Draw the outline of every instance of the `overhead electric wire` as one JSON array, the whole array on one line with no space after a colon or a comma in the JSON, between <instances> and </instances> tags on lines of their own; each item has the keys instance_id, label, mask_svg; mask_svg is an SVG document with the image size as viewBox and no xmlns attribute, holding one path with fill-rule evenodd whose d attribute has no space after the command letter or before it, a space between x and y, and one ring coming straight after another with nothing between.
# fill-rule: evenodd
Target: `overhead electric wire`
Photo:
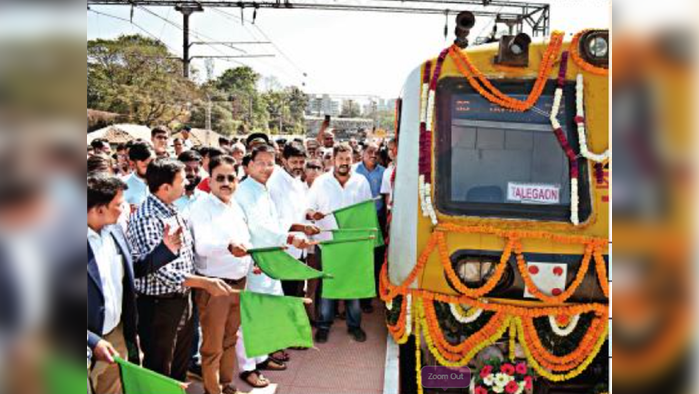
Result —
<instances>
[{"instance_id":1,"label":"overhead electric wire","mask_svg":"<svg viewBox=\"0 0 699 394\"><path fill-rule=\"evenodd\" d=\"M244 29L257 41L261 41L267 40L288 63L298 71L299 75L295 75L289 72L287 69L261 59L262 62L275 69L285 74L293 80L300 80L302 83L306 73L284 53L262 29L258 25L253 25L262 37L262 40L252 31L245 25L245 22L252 25L251 21L242 18L225 11L215 8L213 8L214 11L229 19L239 22Z\"/></svg>"},{"instance_id":2,"label":"overhead electric wire","mask_svg":"<svg viewBox=\"0 0 699 394\"><path fill-rule=\"evenodd\" d=\"M103 16L128 23L137 28L158 42L164 45L167 49L175 54L177 54L178 51L168 45L158 37L154 34L149 31L138 24L126 18L121 17L98 11L91 9L87 10L94 13L97 15Z\"/></svg>"},{"instance_id":3,"label":"overhead electric wire","mask_svg":"<svg viewBox=\"0 0 699 394\"><path fill-rule=\"evenodd\" d=\"M137 7L143 10L159 19L160 19L181 31L184 31L184 27L176 22L164 17L149 9L144 6L137 4ZM197 31L191 28L189 30L192 35L202 40L216 41L215 39ZM210 44L205 41L202 41L203 44L213 49L220 54L227 57L226 53L215 46ZM221 58L219 59L230 63L234 63L240 65L245 65L245 64L235 60L228 58Z\"/></svg>"}]
</instances>

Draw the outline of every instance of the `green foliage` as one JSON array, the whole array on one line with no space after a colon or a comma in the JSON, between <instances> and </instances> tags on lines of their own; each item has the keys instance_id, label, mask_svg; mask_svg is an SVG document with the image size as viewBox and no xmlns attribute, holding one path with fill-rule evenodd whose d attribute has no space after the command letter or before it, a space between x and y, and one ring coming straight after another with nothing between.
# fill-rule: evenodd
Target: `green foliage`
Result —
<instances>
[{"instance_id":1,"label":"green foliage","mask_svg":"<svg viewBox=\"0 0 699 394\"><path fill-rule=\"evenodd\" d=\"M194 83L182 77L182 64L178 59L174 59L165 46L158 41L138 35L125 35L113 40L105 40L101 39L88 41L87 49L88 79L87 103L90 108L123 114L132 122L146 125L167 124L187 118L190 103L198 98L198 89Z\"/></svg>"},{"instance_id":2,"label":"green foliage","mask_svg":"<svg viewBox=\"0 0 699 394\"><path fill-rule=\"evenodd\" d=\"M259 131L269 132L273 128L279 133L303 133L305 129L304 113L307 102L306 95L297 87L281 88L276 78L268 77L269 91L260 92L257 87L262 77L250 67L245 66L228 69L218 78L199 86L182 76L182 63L159 41L138 35L125 35L113 40L88 40L88 73L87 104L88 108L123 114L129 122L151 126L157 124L173 125L187 123L196 128L206 127L207 113L210 107L212 129L223 134L230 135L242 132Z\"/></svg>"}]
</instances>

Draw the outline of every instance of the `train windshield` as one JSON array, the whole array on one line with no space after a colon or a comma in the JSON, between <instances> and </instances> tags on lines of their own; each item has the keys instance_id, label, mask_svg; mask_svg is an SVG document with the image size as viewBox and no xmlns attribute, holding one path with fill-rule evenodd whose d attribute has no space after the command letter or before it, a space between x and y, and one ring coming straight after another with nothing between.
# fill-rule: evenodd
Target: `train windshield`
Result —
<instances>
[{"instance_id":1,"label":"train windshield","mask_svg":"<svg viewBox=\"0 0 699 394\"><path fill-rule=\"evenodd\" d=\"M553 132L549 120L549 115L553 102L555 85L551 81L532 110L520 113L503 108L488 101L462 79L448 78L440 82L437 92L436 158L437 206L440 211L451 215L563 221L569 220L571 199L568 161ZM575 96L574 84L564 87L564 99L558 117L574 150L578 151L576 130L574 126ZM584 221L590 214L590 196L587 165L584 160L579 160L580 174L579 188L580 220ZM503 81L494 85L503 92L513 98L524 100L532 87L531 81Z\"/></svg>"}]
</instances>

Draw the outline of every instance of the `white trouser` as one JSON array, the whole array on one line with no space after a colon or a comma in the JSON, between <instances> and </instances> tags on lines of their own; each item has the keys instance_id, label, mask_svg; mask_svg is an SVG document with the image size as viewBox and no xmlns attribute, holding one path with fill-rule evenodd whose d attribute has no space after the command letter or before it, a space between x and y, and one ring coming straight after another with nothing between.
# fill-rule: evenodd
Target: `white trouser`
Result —
<instances>
[{"instance_id":1,"label":"white trouser","mask_svg":"<svg viewBox=\"0 0 699 394\"><path fill-rule=\"evenodd\" d=\"M251 358L247 358L243 338L242 328L238 330L238 339L236 345L236 351L238 363L238 367L240 372L248 372L253 371L257 369L257 365L263 363L268 359L268 355Z\"/></svg>"}]
</instances>

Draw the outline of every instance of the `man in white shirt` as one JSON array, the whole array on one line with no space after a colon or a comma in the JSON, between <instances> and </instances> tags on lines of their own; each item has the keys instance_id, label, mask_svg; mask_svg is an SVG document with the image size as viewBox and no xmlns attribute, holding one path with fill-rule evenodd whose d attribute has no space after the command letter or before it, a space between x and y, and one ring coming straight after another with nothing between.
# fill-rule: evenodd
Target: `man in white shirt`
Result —
<instances>
[{"instance_id":1,"label":"man in white shirt","mask_svg":"<svg viewBox=\"0 0 699 394\"><path fill-rule=\"evenodd\" d=\"M247 248L251 247L250 238L243 212L233 198L237 185L237 179L235 173L235 160L229 156L220 156L210 160L210 179L211 194L205 194L191 205L190 212L190 223L195 243L195 266L198 274L212 278L218 278L235 290L243 290L253 261L247 254ZM195 298L198 308L203 337L201 349L203 379L206 393L217 394L235 392L233 386L237 333L241 323L240 308L240 295L236 293L214 298L204 291L195 291Z\"/></svg>"},{"instance_id":2,"label":"man in white shirt","mask_svg":"<svg viewBox=\"0 0 699 394\"><path fill-rule=\"evenodd\" d=\"M358 174L353 174L351 170L352 158L352 149L348 144L344 143L334 147L334 168L332 172L324 174L316 179L310 191L309 202L311 210L324 214L328 214L338 209L369 200L372 198L371 190L366 178ZM335 315L337 300L320 299L320 315L315 340L319 343L327 342L329 334ZM366 334L361 328L361 312L359 300L346 300L348 333L358 342L366 342ZM322 230L338 229L333 215L328 215L316 222ZM322 265L322 255L317 247L316 254ZM322 233L321 237L326 239L330 237L328 233ZM317 220L323 215L316 215Z\"/></svg>"},{"instance_id":3,"label":"man in white shirt","mask_svg":"<svg viewBox=\"0 0 699 394\"><path fill-rule=\"evenodd\" d=\"M131 146L128 153L129 159L133 172L124 179L128 187L124 194L125 199L133 212L145 201L149 193L146 178L146 174L148 166L155 156L154 150L148 142L144 141L136 141Z\"/></svg>"},{"instance_id":4,"label":"man in white shirt","mask_svg":"<svg viewBox=\"0 0 699 394\"><path fill-rule=\"evenodd\" d=\"M283 224L273 201L267 184L275 168L275 149L267 144L261 144L252 149L251 161L248 167L249 171L249 177L241 183L235 195L235 199L243 210L250 233L253 248L283 246L288 244L298 249L305 249L310 245L304 236L290 234L288 225ZM248 359L245 355L243 340L238 341L238 362L244 372L243 379L251 376L248 372L258 369L273 369L286 368L282 361L288 361L288 355L279 351L273 359L262 358ZM254 292L281 296L284 294L280 281L271 278L259 270L254 269L248 276L247 290ZM309 235L317 234L317 227L295 224L290 227L295 231L304 230ZM257 382L246 379L252 385Z\"/></svg>"},{"instance_id":5,"label":"man in white shirt","mask_svg":"<svg viewBox=\"0 0 699 394\"><path fill-rule=\"evenodd\" d=\"M307 196L307 189L301 179L304 169L306 158L306 151L301 143L293 141L284 146L282 161L283 167L275 169L267 184L273 202L278 212L283 228L293 231L315 231L315 228L307 229L294 228L294 225L302 224L306 227L314 227L307 224L308 203ZM282 286L286 296L303 296L303 281L283 281ZM292 246L287 249L287 253L298 260L305 260L306 251Z\"/></svg>"},{"instance_id":6,"label":"man in white shirt","mask_svg":"<svg viewBox=\"0 0 699 394\"><path fill-rule=\"evenodd\" d=\"M88 262L88 303L87 328L88 346L93 353L96 363L89 376L97 393L109 394L122 392L118 366L114 363L114 356L127 357L127 343L136 345L137 317L133 265L128 244L119 226L114 226L122 212L126 184L115 176L97 175L87 178L87 190L88 210L87 214ZM168 247L175 247L168 242Z\"/></svg>"}]
</instances>

